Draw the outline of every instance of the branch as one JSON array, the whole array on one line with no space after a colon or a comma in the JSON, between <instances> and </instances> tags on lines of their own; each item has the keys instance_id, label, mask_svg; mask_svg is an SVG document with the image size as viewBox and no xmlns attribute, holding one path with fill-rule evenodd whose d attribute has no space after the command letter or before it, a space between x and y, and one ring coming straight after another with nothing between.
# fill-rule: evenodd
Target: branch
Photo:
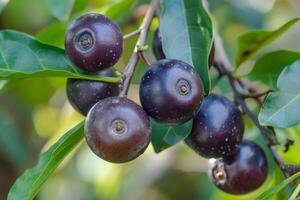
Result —
<instances>
[{"instance_id":1,"label":"branch","mask_svg":"<svg viewBox=\"0 0 300 200\"><path fill-rule=\"evenodd\" d=\"M138 40L135 46L135 48L129 61L122 75L123 79L123 84L122 82L120 96L126 96L128 92L131 80L135 70L137 64L139 60L139 52L142 51L140 47L145 46L145 44L148 32L149 29L153 18L155 14L155 10L156 10L159 4L159 0L152 0L150 7L147 12L141 25L139 29L140 31L140 35Z\"/></svg>"},{"instance_id":2,"label":"branch","mask_svg":"<svg viewBox=\"0 0 300 200\"><path fill-rule=\"evenodd\" d=\"M286 177L290 176L300 171L300 165L292 165L286 164L276 148L276 146L278 143L274 133L275 133L272 127L267 127L261 126L258 120L256 115L250 110L245 101L246 98L254 98L261 106L262 104L260 97L266 95L270 90L260 94L256 92L254 88L242 79L236 78L232 75L232 70L233 68L229 60L227 55L221 38L218 32L214 28L214 41L216 52L216 60L214 66L218 71L221 76L226 75L229 81L234 94L234 98L236 102L240 105L242 110L250 119L257 128L258 128L271 151L274 159L277 164L280 168L283 173ZM204 6L209 14L209 4L207 0L203 0ZM241 90L249 92L246 96Z\"/></svg>"},{"instance_id":3,"label":"branch","mask_svg":"<svg viewBox=\"0 0 300 200\"><path fill-rule=\"evenodd\" d=\"M124 40L131 38L133 36L137 35L141 33L141 29L138 29L125 35L123 37Z\"/></svg>"},{"instance_id":4,"label":"branch","mask_svg":"<svg viewBox=\"0 0 300 200\"><path fill-rule=\"evenodd\" d=\"M232 66L229 61L221 40L219 35L215 30L215 42L217 58L217 61L215 66L218 71L220 75L224 75L228 78L229 82L234 94L234 98L236 102L240 105L242 110L250 119L257 128L258 128L271 151L274 159L278 166L279 166L286 177L290 176L295 173L300 171L300 165L292 165L286 164L276 148L278 144L276 137L275 137L273 128L269 127L261 126L258 120L256 115L251 111L245 101L245 94L240 89L249 91L245 86L243 80L236 78L232 75ZM268 91L262 94L255 93L248 95L257 98L263 95L267 94Z\"/></svg>"},{"instance_id":5,"label":"branch","mask_svg":"<svg viewBox=\"0 0 300 200\"><path fill-rule=\"evenodd\" d=\"M267 95L268 93L272 92L272 90L268 90L260 93L253 93L245 94L244 93L243 98L247 99L246 98L258 99L262 97Z\"/></svg>"},{"instance_id":6,"label":"branch","mask_svg":"<svg viewBox=\"0 0 300 200\"><path fill-rule=\"evenodd\" d=\"M147 66L150 66L151 64L147 57L145 56L144 52L140 51L139 50L138 54L140 58L141 59L142 59Z\"/></svg>"}]
</instances>

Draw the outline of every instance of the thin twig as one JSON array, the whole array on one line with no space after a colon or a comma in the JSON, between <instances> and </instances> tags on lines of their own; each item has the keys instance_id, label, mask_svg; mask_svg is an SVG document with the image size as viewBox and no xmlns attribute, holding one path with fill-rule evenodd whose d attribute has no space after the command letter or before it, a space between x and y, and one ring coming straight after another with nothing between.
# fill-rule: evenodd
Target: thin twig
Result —
<instances>
[{"instance_id":1,"label":"thin twig","mask_svg":"<svg viewBox=\"0 0 300 200\"><path fill-rule=\"evenodd\" d=\"M275 161L281 169L284 175L287 177L291 175L300 170L300 165L290 165L286 164L281 156L277 151L276 146L278 143L276 137L274 137L274 132L273 128L261 126L258 120L256 115L250 110L245 101L243 93L240 92L238 88L239 87L248 91L248 92L253 91L253 88L246 85L245 82L240 79L236 79L232 74L232 70L233 68L229 60L225 50L223 44L222 40L218 32L214 28L214 41L216 49L216 55L217 61L215 66L221 75L226 75L230 83L230 85L234 93L235 100L241 107L243 111L251 120L260 131L265 141L269 147L272 153L273 157ZM203 0L207 10L209 11L209 5L207 0ZM261 106L261 102L259 98L256 99Z\"/></svg>"},{"instance_id":2,"label":"thin twig","mask_svg":"<svg viewBox=\"0 0 300 200\"><path fill-rule=\"evenodd\" d=\"M267 95L268 94L273 90L268 90L263 92L258 93L254 93L244 94L241 96L246 99L247 98L257 99Z\"/></svg>"},{"instance_id":3,"label":"thin twig","mask_svg":"<svg viewBox=\"0 0 300 200\"><path fill-rule=\"evenodd\" d=\"M137 47L144 46L145 46L147 35L149 29L153 18L155 14L155 11L159 4L159 0L152 0L151 4L139 29L140 31L140 35L135 47L135 48L129 61L123 73L123 78L124 78L121 89L120 96L126 96L128 92L131 80L135 70L137 64L139 60L138 52L141 50Z\"/></svg>"},{"instance_id":4,"label":"thin twig","mask_svg":"<svg viewBox=\"0 0 300 200\"><path fill-rule=\"evenodd\" d=\"M281 169L285 176L287 177L299 171L300 171L300 165L290 165L286 164L276 148L276 146L278 143L276 137L274 137L274 132L271 127L267 127L261 126L258 120L256 115L251 111L246 103L244 98L244 94L237 88L243 87L242 83L236 78L232 75L232 66L228 60L227 55L224 50L224 48L219 35L215 31L215 39L217 39L217 42L215 42L217 53L217 61L215 66L219 73L226 76L228 79L231 87L234 93L234 98L236 102L240 105L242 110L250 119L253 123L260 131L265 141L269 147L272 153L273 157L275 161Z\"/></svg>"},{"instance_id":5,"label":"thin twig","mask_svg":"<svg viewBox=\"0 0 300 200\"><path fill-rule=\"evenodd\" d=\"M124 40L131 38L133 36L137 35L141 33L141 29L138 29L125 35L123 37Z\"/></svg>"},{"instance_id":6,"label":"thin twig","mask_svg":"<svg viewBox=\"0 0 300 200\"><path fill-rule=\"evenodd\" d=\"M141 59L142 59L147 66L150 66L151 64L147 57L145 56L144 52L140 51L139 50L138 54L140 58Z\"/></svg>"}]
</instances>

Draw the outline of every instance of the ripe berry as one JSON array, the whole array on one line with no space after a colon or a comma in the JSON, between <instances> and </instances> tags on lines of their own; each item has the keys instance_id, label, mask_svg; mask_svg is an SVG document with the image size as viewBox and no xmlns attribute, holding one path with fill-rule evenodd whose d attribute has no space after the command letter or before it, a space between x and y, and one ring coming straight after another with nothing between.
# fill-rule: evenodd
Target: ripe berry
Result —
<instances>
[{"instance_id":1,"label":"ripe berry","mask_svg":"<svg viewBox=\"0 0 300 200\"><path fill-rule=\"evenodd\" d=\"M158 122L169 124L181 124L191 119L203 100L203 90L202 81L192 67L188 64L178 60L163 59L151 65L148 71L143 76L140 86L140 98L142 106L147 113Z\"/></svg>"},{"instance_id":2,"label":"ripe berry","mask_svg":"<svg viewBox=\"0 0 300 200\"><path fill-rule=\"evenodd\" d=\"M162 43L162 39L160 33L159 28L157 28L154 33L153 43L152 44L152 48L155 58L158 60L166 58L164 52L163 53Z\"/></svg>"},{"instance_id":3,"label":"ripe berry","mask_svg":"<svg viewBox=\"0 0 300 200\"><path fill-rule=\"evenodd\" d=\"M200 155L207 158L220 157L226 155L235 149L238 144L242 141L244 129L244 123L242 115L238 108L229 100L225 97L213 94L208 95L210 96L205 97L203 102L201 106L194 119L193 127L191 132L189 136L185 140L188 145L196 152Z\"/></svg>"},{"instance_id":4,"label":"ripe berry","mask_svg":"<svg viewBox=\"0 0 300 200\"><path fill-rule=\"evenodd\" d=\"M106 98L106 97L117 96L119 92L119 88L117 82L116 84L112 83L108 83L97 81L77 79L68 79L67 84L67 96L70 103L73 107L73 108L79 112L83 115L87 115L88 111L100 100ZM98 75L103 76L108 76L112 77L115 76L111 69L106 69L97 73Z\"/></svg>"},{"instance_id":5,"label":"ripe berry","mask_svg":"<svg viewBox=\"0 0 300 200\"><path fill-rule=\"evenodd\" d=\"M149 118L140 106L127 98L117 96L119 97L112 97L106 98L98 102L89 112L85 124L85 136L87 143L95 154L107 161L117 163L123 163L132 160L142 154L147 147L150 141L150 136L151 130Z\"/></svg>"},{"instance_id":6,"label":"ripe berry","mask_svg":"<svg viewBox=\"0 0 300 200\"><path fill-rule=\"evenodd\" d=\"M268 173L268 165L266 156L264 152L260 146L251 141L246 140L241 143L238 148L234 151L227 157L216 160L217 159L211 159L210 162L211 165L209 171L209 175L212 181L217 187L225 192L233 194L245 194L253 191L259 188L263 184L267 177Z\"/></svg>"},{"instance_id":7,"label":"ripe berry","mask_svg":"<svg viewBox=\"0 0 300 200\"><path fill-rule=\"evenodd\" d=\"M66 52L69 57L74 64L83 70L93 72L108 68L114 65L119 59L122 53L123 47L123 37L120 30L119 26L105 16L98 14L87 14L74 20L70 25L66 33L65 38L65 46Z\"/></svg>"}]
</instances>

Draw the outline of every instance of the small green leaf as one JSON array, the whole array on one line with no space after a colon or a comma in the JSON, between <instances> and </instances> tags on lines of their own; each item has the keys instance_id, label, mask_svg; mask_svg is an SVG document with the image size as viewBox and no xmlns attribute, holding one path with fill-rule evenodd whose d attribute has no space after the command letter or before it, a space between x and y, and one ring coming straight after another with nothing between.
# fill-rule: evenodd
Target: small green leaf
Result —
<instances>
[{"instance_id":1,"label":"small green leaf","mask_svg":"<svg viewBox=\"0 0 300 200\"><path fill-rule=\"evenodd\" d=\"M47 4L50 11L52 15L61 21L67 21L71 13L74 3L75 0L47 0Z\"/></svg>"},{"instance_id":2,"label":"small green leaf","mask_svg":"<svg viewBox=\"0 0 300 200\"><path fill-rule=\"evenodd\" d=\"M210 90L210 78L208 68L208 59L211 47L212 35L212 23L202 4L202 1L198 0L161 0L162 10L160 20L160 28L164 52L167 58L169 58L181 60L193 66L203 81L205 92L207 95Z\"/></svg>"},{"instance_id":3,"label":"small green leaf","mask_svg":"<svg viewBox=\"0 0 300 200\"><path fill-rule=\"evenodd\" d=\"M158 153L176 144L187 137L191 131L192 129L193 120L191 120L181 125L170 126L162 124L155 122L155 120L151 119L152 132L151 141L152 144L156 153Z\"/></svg>"},{"instance_id":4,"label":"small green leaf","mask_svg":"<svg viewBox=\"0 0 300 200\"><path fill-rule=\"evenodd\" d=\"M277 86L279 91L274 92L269 94L266 98L262 108L259 114L259 120L262 125L270 125L275 127L286 128L294 126L300 123L300 80L299 76L300 72L300 59L291 65L285 68L281 73L278 79Z\"/></svg>"},{"instance_id":5,"label":"small green leaf","mask_svg":"<svg viewBox=\"0 0 300 200\"><path fill-rule=\"evenodd\" d=\"M260 81L270 87L270 89L276 90L277 89L276 85L277 79L280 73L286 66L290 65L297 60L300 59L300 53L298 52L286 50L279 50L277 51L271 52L267 54L258 59L252 71L251 72L247 77L251 80Z\"/></svg>"},{"instance_id":6,"label":"small green leaf","mask_svg":"<svg viewBox=\"0 0 300 200\"><path fill-rule=\"evenodd\" d=\"M269 189L260 195L256 200L266 200L268 199L273 195L277 193L285 187L290 183L294 181L295 180L300 177L300 172L297 173L290 177L286 179L277 185Z\"/></svg>"},{"instance_id":7,"label":"small green leaf","mask_svg":"<svg viewBox=\"0 0 300 200\"><path fill-rule=\"evenodd\" d=\"M279 28L275 30L271 31L265 30L258 30L250 31L242 35L238 38L237 43L238 48L236 58L236 64L238 68L244 61L245 61L251 58L252 57L260 50L271 43L280 36L284 33L291 27L300 20L300 18L298 17L291 20Z\"/></svg>"},{"instance_id":8,"label":"small green leaf","mask_svg":"<svg viewBox=\"0 0 300 200\"><path fill-rule=\"evenodd\" d=\"M51 147L49 150L42 154L36 166L33 168L26 170L16 181L9 192L8 196L8 200L32 200L36 196L43 184L46 180L54 171L67 155L82 141L83 135L83 127L84 122L82 122L70 130L53 145Z\"/></svg>"},{"instance_id":9,"label":"small green leaf","mask_svg":"<svg viewBox=\"0 0 300 200\"><path fill-rule=\"evenodd\" d=\"M104 81L107 82L119 82L120 77L103 77L95 75L86 75L79 69L71 64L62 49L41 43L34 38L24 33L10 30L0 31L0 79L8 79L40 77L62 77L83 79Z\"/></svg>"},{"instance_id":10,"label":"small green leaf","mask_svg":"<svg viewBox=\"0 0 300 200\"><path fill-rule=\"evenodd\" d=\"M3 0L1 1L0 2L0 14L9 2L11 0Z\"/></svg>"}]
</instances>

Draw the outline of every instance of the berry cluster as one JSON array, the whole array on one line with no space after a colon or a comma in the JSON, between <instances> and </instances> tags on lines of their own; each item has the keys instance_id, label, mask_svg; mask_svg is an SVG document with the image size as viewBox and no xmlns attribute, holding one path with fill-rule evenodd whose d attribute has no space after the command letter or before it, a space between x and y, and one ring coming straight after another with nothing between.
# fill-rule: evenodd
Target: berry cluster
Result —
<instances>
[{"instance_id":1,"label":"berry cluster","mask_svg":"<svg viewBox=\"0 0 300 200\"><path fill-rule=\"evenodd\" d=\"M230 100L223 96L214 94L210 94L204 98L200 108L194 117L192 131L185 140L186 144L198 154L206 158L211 158L210 162L209 175L213 183L219 188L227 193L236 194L244 194L255 190L261 186L267 178L268 172L268 165L266 155L260 146L251 141L247 140L242 141L244 132L244 123L242 114L238 108ZM159 30L158 28L154 33L153 51L156 58L160 59L165 57L162 47L162 42ZM209 66L213 66L214 60L215 47L213 43L208 60ZM157 107L150 106L150 110L157 113L150 116L160 121L160 118L163 114L157 111ZM152 99L151 90L148 89L144 94L144 99L148 98ZM173 98L174 105L184 108L184 104L176 105L177 99ZM150 76L146 74L142 82ZM168 105L164 105L164 108L168 108L173 105ZM190 112L185 111L182 118ZM143 89L141 84L141 94L143 94ZM175 115L172 111L169 116ZM189 108L194 108L192 103ZM171 121L161 121L165 123ZM171 80L168 80L170 85Z\"/></svg>"},{"instance_id":2,"label":"berry cluster","mask_svg":"<svg viewBox=\"0 0 300 200\"><path fill-rule=\"evenodd\" d=\"M94 153L105 160L116 163L122 163L132 160L142 154L149 144L151 135L150 117L160 123L170 125L179 125L193 119L194 123L191 133L185 140L186 144L200 155L206 158L213 158L209 174L214 184L223 191L235 194L242 194L250 192L258 188L266 179L268 172L267 159L261 147L250 141L243 141L244 125L243 116L235 104L223 96L212 94L204 97L203 85L201 79L191 65L176 59L167 59L162 48L162 43L159 30L157 29L154 36L153 45L153 51L158 61L150 66L141 81L139 94L142 107L133 102L123 95L119 95L119 88L118 84L87 80L69 79L67 83L67 96L72 106L80 113L87 116L85 124L85 136L87 143ZM102 76L115 76L110 67L117 63L122 53L123 47L123 37L117 24L101 14L88 14L74 20L67 31L65 39L66 52L72 62L78 67L87 73L92 73ZM209 65L213 65L214 57L214 44L209 55Z\"/></svg>"},{"instance_id":3,"label":"berry cluster","mask_svg":"<svg viewBox=\"0 0 300 200\"><path fill-rule=\"evenodd\" d=\"M244 123L242 114L236 106L229 100L222 96L214 94L209 94L204 100L194 119L193 127L191 133L185 140L186 144L194 150L198 154L206 158L211 158L210 163L209 174L212 181L216 186L227 193L236 194L244 194L255 190L261 186L266 179L268 174L268 168L267 159L264 152L260 146L251 141L247 140L242 141L244 130Z\"/></svg>"}]
</instances>

